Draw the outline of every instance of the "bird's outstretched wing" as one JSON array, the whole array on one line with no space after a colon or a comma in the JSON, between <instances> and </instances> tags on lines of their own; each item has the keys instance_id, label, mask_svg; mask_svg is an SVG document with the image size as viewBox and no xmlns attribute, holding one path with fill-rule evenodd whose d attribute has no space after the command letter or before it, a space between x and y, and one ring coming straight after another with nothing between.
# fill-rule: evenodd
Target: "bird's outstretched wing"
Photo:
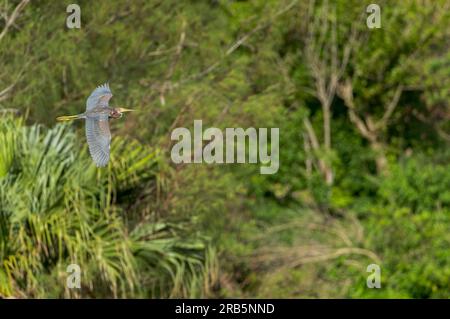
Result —
<instances>
[{"instance_id":1,"label":"bird's outstretched wing","mask_svg":"<svg viewBox=\"0 0 450 319\"><path fill-rule=\"evenodd\" d=\"M102 167L107 165L109 161L110 155L110 151L111 133L110 133L108 117L107 115L103 115L97 118L86 118L86 135L90 153L93 160L96 163L97 167Z\"/></svg>"},{"instance_id":2,"label":"bird's outstretched wing","mask_svg":"<svg viewBox=\"0 0 450 319\"><path fill-rule=\"evenodd\" d=\"M110 99L113 96L108 83L105 83L105 84L98 86L91 94L88 98L86 104L86 110L88 111L98 106L105 107L107 107Z\"/></svg>"}]
</instances>

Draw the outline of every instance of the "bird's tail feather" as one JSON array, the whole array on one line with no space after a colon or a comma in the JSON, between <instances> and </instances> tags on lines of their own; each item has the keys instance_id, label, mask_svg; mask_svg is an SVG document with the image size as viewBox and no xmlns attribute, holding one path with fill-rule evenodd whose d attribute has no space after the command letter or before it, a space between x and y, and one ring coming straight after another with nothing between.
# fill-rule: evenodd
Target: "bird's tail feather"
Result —
<instances>
[{"instance_id":1,"label":"bird's tail feather","mask_svg":"<svg viewBox=\"0 0 450 319\"><path fill-rule=\"evenodd\" d=\"M68 116L60 116L55 119L58 121L68 121L78 119L84 118L79 115L70 115Z\"/></svg>"}]
</instances>

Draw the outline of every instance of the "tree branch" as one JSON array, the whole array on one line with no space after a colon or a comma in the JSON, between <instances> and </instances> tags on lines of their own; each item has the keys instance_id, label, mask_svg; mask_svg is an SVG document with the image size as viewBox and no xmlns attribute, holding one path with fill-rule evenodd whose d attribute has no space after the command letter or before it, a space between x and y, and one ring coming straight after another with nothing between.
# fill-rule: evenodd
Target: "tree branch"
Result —
<instances>
[{"instance_id":1,"label":"tree branch","mask_svg":"<svg viewBox=\"0 0 450 319\"><path fill-rule=\"evenodd\" d=\"M16 19L17 19L19 15L21 10L29 3L29 0L22 0L16 7L9 18L6 21L5 26L0 34L0 42L2 39L7 33L9 29L14 23Z\"/></svg>"},{"instance_id":2,"label":"tree branch","mask_svg":"<svg viewBox=\"0 0 450 319\"><path fill-rule=\"evenodd\" d=\"M386 125L387 122L397 106L403 90L403 87L400 83L397 88L394 94L394 96L390 103L389 103L383 116L381 120L377 122L376 127L380 128Z\"/></svg>"}]
</instances>

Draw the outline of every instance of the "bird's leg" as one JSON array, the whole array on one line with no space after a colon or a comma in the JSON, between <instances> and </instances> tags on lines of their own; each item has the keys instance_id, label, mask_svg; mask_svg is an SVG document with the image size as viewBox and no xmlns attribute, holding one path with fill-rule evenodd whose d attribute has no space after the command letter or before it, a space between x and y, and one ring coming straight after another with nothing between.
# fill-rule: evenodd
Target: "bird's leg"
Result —
<instances>
[{"instance_id":1,"label":"bird's leg","mask_svg":"<svg viewBox=\"0 0 450 319\"><path fill-rule=\"evenodd\" d=\"M64 116L60 116L55 119L58 121L68 121L78 119L84 119L85 117L84 112L83 114L73 115Z\"/></svg>"}]
</instances>

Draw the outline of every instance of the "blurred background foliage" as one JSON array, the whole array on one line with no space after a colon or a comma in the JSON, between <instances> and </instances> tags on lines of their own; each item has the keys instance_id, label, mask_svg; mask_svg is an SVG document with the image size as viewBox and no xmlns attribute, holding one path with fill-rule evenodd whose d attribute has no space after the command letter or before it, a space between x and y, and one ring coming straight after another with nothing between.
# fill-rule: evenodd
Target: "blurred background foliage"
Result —
<instances>
[{"instance_id":1,"label":"blurred background foliage","mask_svg":"<svg viewBox=\"0 0 450 319\"><path fill-rule=\"evenodd\" d=\"M446 0L377 1L381 8L381 29L368 29L366 8L372 1L255 0L251 1L76 1L81 8L81 29L66 28L68 2L41 0L0 0L0 297L88 297L147 297L414 298L450 297L450 217L449 125L450 59L449 50L450 2ZM194 119L203 119L203 127L280 127L280 170L275 175L259 175L259 165L172 165L170 132L176 127L192 128ZM89 159L82 122L65 125L55 124L56 115L81 113L92 89L109 80L114 96L111 104L140 110L110 124L113 135L111 164L105 169L97 169ZM366 267L373 262L382 266L382 289L368 289ZM81 289L66 288L67 265L75 263L82 269Z\"/></svg>"}]
</instances>

